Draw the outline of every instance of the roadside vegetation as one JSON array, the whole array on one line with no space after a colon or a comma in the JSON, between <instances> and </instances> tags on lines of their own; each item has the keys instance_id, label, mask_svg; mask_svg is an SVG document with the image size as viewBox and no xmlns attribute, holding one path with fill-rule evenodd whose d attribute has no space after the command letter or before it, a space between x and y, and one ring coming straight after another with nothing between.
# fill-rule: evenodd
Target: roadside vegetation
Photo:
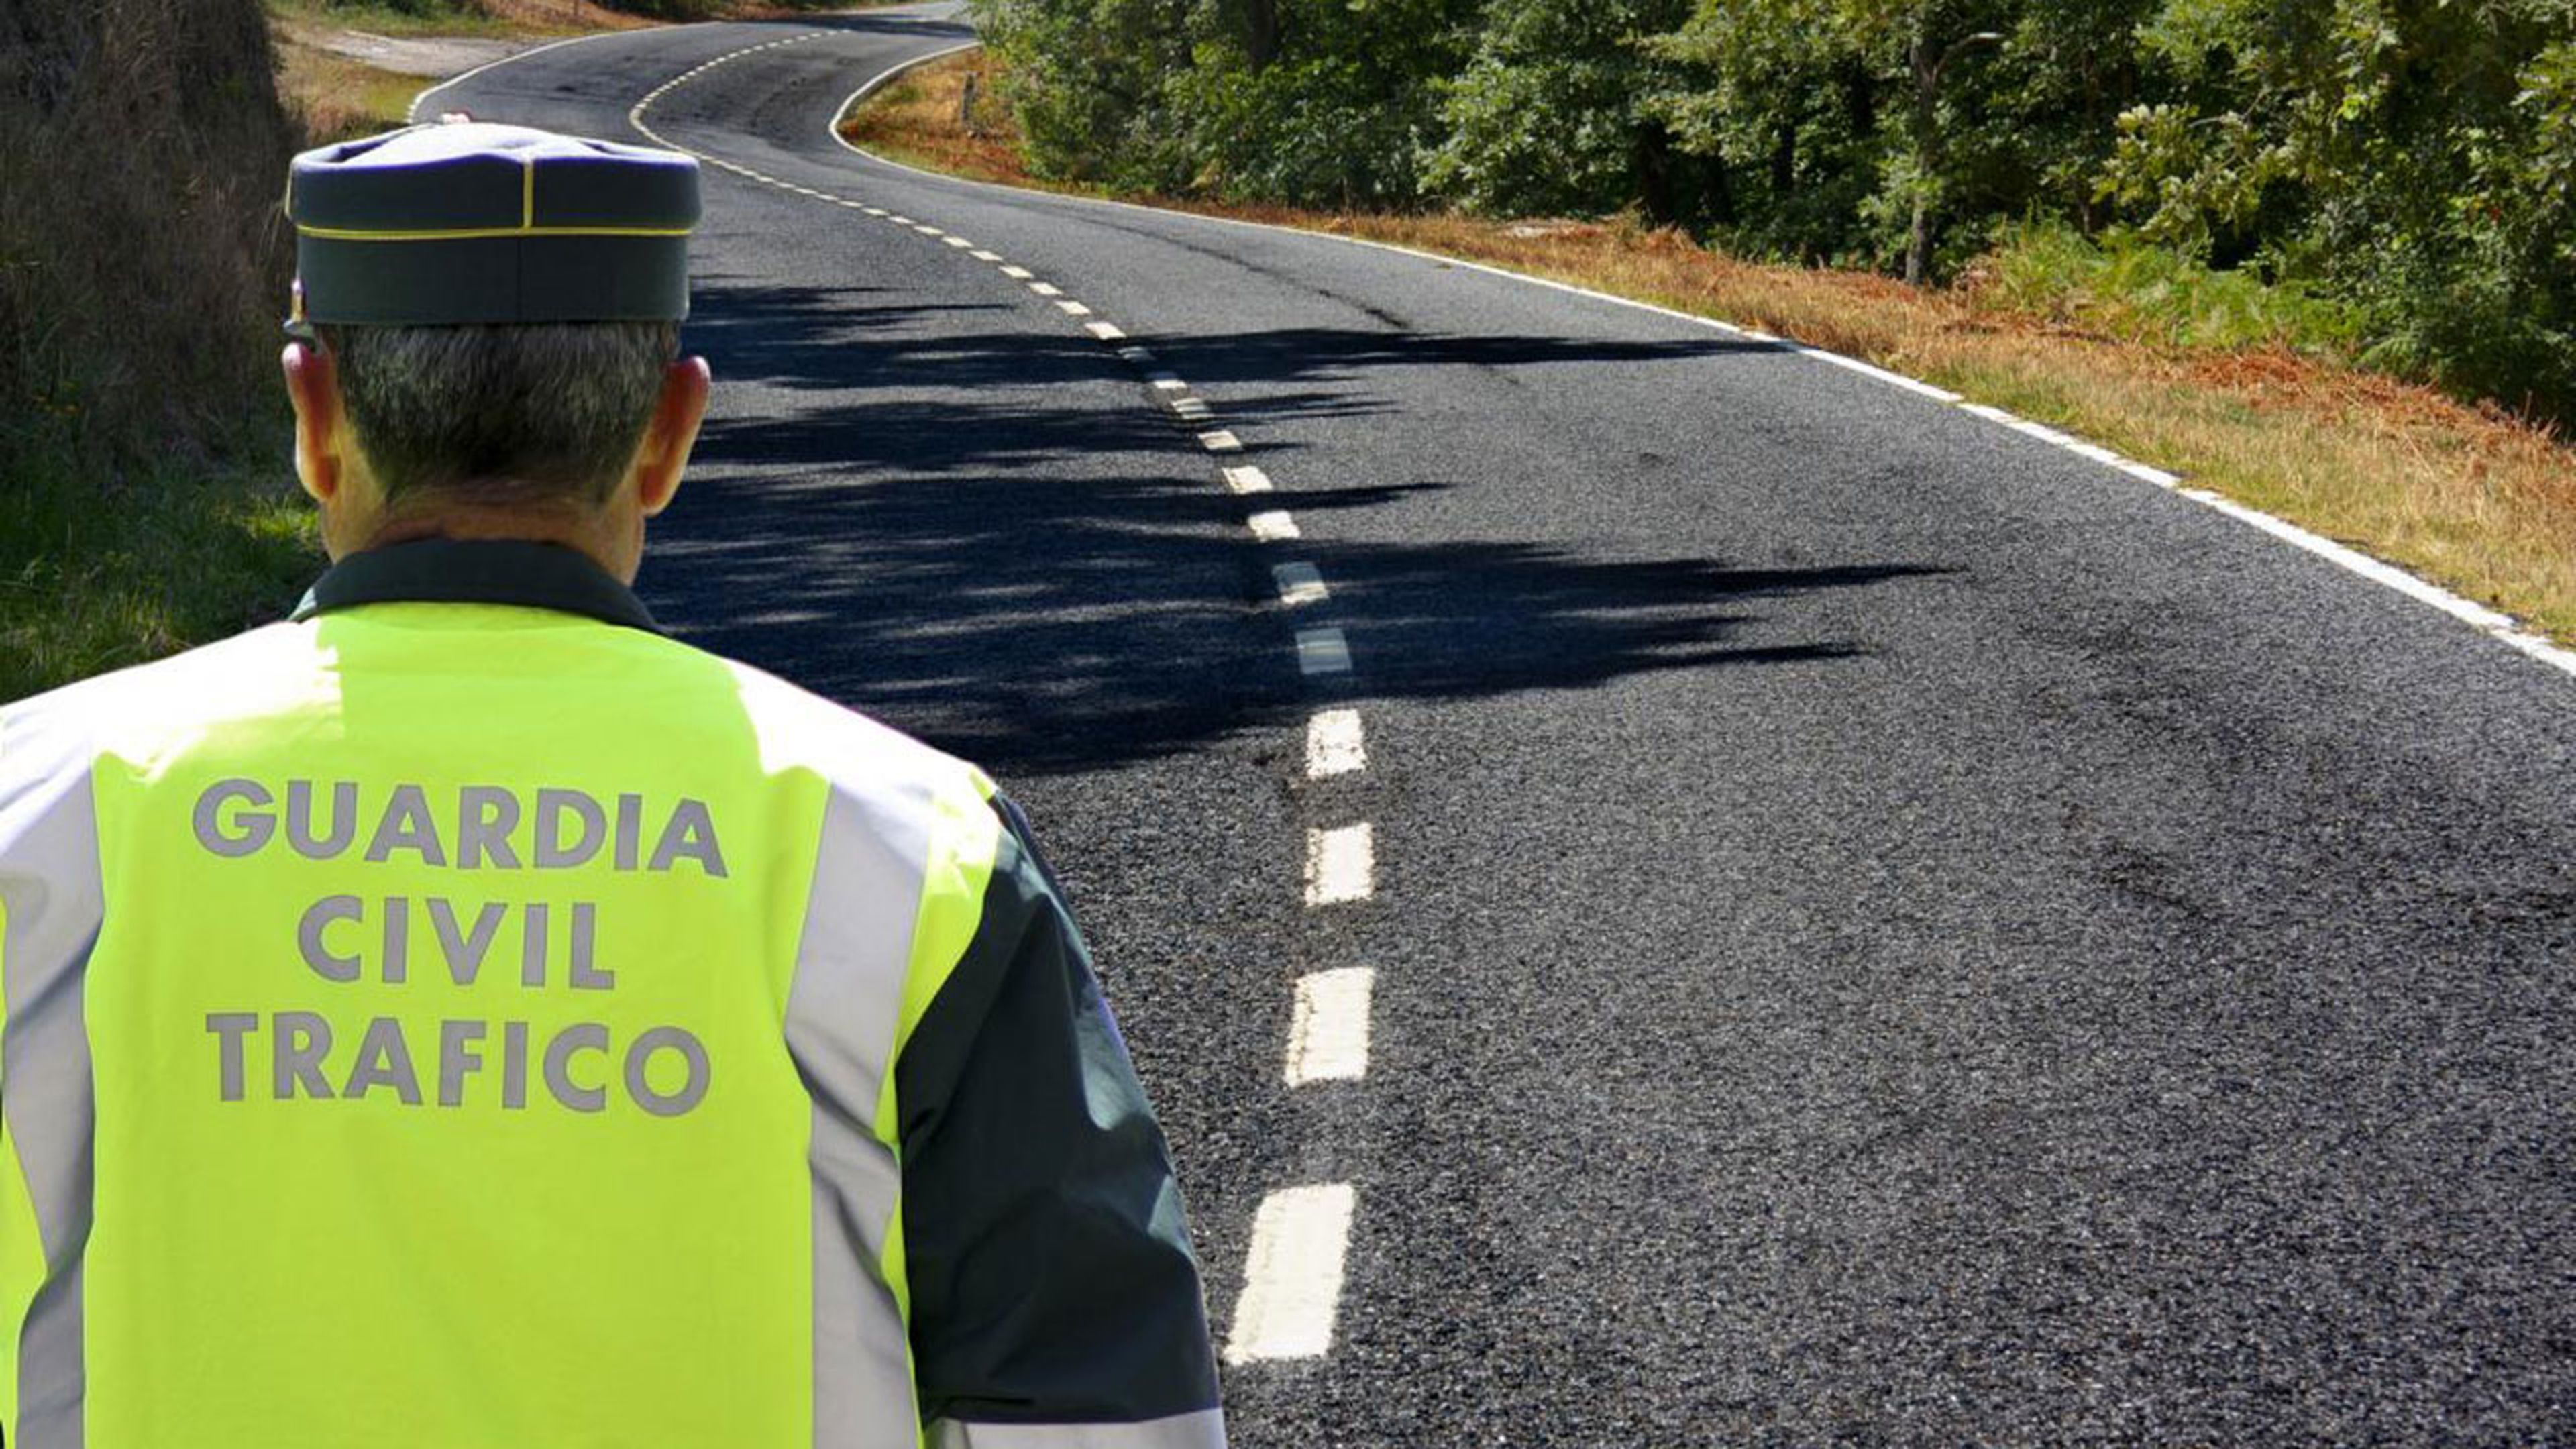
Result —
<instances>
[{"instance_id":1,"label":"roadside vegetation","mask_svg":"<svg viewBox=\"0 0 2576 1449\"><path fill-rule=\"evenodd\" d=\"M285 418L271 376L289 261L275 202L296 131L269 82L270 51L260 12L235 0L16 0L12 41L0 53L0 313L0 698L14 698L86 672L135 661L284 611L315 561L284 461Z\"/></svg>"},{"instance_id":2,"label":"roadside vegetation","mask_svg":"<svg viewBox=\"0 0 2576 1449\"><path fill-rule=\"evenodd\" d=\"M288 420L275 372L293 248L276 203L294 150L396 126L426 77L377 67L332 45L354 31L387 38L525 39L676 19L783 14L822 6L774 0L229 0L11 0L9 41L0 51L0 330L0 702L281 616L322 563L306 507L292 481Z\"/></svg>"},{"instance_id":3,"label":"roadside vegetation","mask_svg":"<svg viewBox=\"0 0 2576 1449\"><path fill-rule=\"evenodd\" d=\"M1750 258L1878 272L1929 285L1956 278L2035 226L2082 236L2128 264L2199 269L2240 289L2287 287L2319 305L2285 314L2278 339L2548 419L2576 410L2576 9L2561 0L1181 0L973 0L982 34L1003 59L1034 174L1130 191L1347 211L1637 219Z\"/></svg>"},{"instance_id":4,"label":"roadside vegetation","mask_svg":"<svg viewBox=\"0 0 2576 1449\"><path fill-rule=\"evenodd\" d=\"M1040 174L1004 57L976 50L932 64L879 91L842 125L854 143L906 163L992 181L1132 200L1349 235L1502 266L1787 335L1904 372L2098 441L2414 570L2576 643L2576 454L2547 425L2354 363L2361 322L2354 308L2303 285L2209 264L2122 231L2087 235L2063 221L2000 226L1987 250L1958 259L1938 286L1915 286L1871 269L1757 261L1628 211L1600 220L1481 217L1458 209L1336 210L1134 191Z\"/></svg>"}]
</instances>

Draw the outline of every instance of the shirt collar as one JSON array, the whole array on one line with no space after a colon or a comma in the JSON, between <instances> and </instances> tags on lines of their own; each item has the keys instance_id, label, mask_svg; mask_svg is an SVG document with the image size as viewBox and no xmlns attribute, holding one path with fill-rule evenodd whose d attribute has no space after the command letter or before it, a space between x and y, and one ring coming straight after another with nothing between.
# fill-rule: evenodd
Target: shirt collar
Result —
<instances>
[{"instance_id":1,"label":"shirt collar","mask_svg":"<svg viewBox=\"0 0 2576 1449\"><path fill-rule=\"evenodd\" d=\"M508 605L554 610L657 633L661 626L631 591L586 556L568 547L527 541L423 539L369 550L345 557L317 579L291 617L299 622L338 609L385 602L422 602Z\"/></svg>"}]
</instances>

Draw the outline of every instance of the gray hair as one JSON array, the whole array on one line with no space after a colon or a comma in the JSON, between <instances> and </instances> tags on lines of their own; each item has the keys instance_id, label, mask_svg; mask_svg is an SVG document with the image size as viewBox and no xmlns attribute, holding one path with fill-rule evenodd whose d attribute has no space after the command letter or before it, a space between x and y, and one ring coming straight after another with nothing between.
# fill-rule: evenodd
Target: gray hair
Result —
<instances>
[{"instance_id":1,"label":"gray hair","mask_svg":"<svg viewBox=\"0 0 2576 1449\"><path fill-rule=\"evenodd\" d=\"M603 502L611 495L640 446L660 393L664 369L677 353L678 325L669 321L441 326L322 325L315 328L333 359L360 449L391 506L439 491L493 503Z\"/></svg>"}]
</instances>

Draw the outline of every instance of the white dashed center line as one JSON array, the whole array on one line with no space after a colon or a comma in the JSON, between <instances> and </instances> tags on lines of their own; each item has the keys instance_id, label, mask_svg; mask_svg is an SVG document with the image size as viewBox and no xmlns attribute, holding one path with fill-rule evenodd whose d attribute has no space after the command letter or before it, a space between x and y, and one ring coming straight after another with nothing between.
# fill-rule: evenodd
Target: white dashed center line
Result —
<instances>
[{"instance_id":1,"label":"white dashed center line","mask_svg":"<svg viewBox=\"0 0 2576 1449\"><path fill-rule=\"evenodd\" d=\"M1374 972L1368 967L1352 967L1313 972L1297 981L1285 1070L1285 1083L1293 1088L1320 1081L1364 1079L1368 1066L1371 1002Z\"/></svg>"},{"instance_id":2,"label":"white dashed center line","mask_svg":"<svg viewBox=\"0 0 2576 1449\"><path fill-rule=\"evenodd\" d=\"M1266 1196L1256 1212L1244 1288L1234 1314L1223 1358L1238 1366L1258 1360L1312 1358L1330 1351L1356 1194L1352 1185L1339 1183L1286 1188Z\"/></svg>"},{"instance_id":3,"label":"white dashed center line","mask_svg":"<svg viewBox=\"0 0 2576 1449\"><path fill-rule=\"evenodd\" d=\"M1296 641L1301 671L1308 676L1349 673L1352 668L1352 660L1346 638L1340 628L1318 628L1299 631Z\"/></svg>"},{"instance_id":4,"label":"white dashed center line","mask_svg":"<svg viewBox=\"0 0 2576 1449\"><path fill-rule=\"evenodd\" d=\"M1322 1356L1331 1348L1357 1194L1348 1182L1286 1188L1265 1198L1256 1212L1246 1276L1223 1354L1229 1364ZM1368 1071L1374 970L1363 966L1313 971L1297 981L1283 1071L1288 1086L1364 1079ZM1310 908L1370 900L1376 891L1372 826L1363 823L1310 832L1304 892ZM783 181L723 157L700 158L742 176L908 228L992 267L1073 318L1094 318L1093 309L1003 256L942 229L858 200ZM1321 710L1309 720L1306 769L1310 780L1350 776L1368 768L1361 716L1355 708ZM1211 455L1241 455L1246 447L1233 431L1212 426L1216 411L1175 373L1157 370L1146 377L1154 392L1179 419L1197 425L1196 441ZM1339 627L1315 627L1295 632L1299 670L1310 679L1352 672L1349 643ZM1331 595L1314 563L1292 562L1273 566L1273 577L1283 606L1301 608L1326 603ZM1155 354L1109 320L1092 320L1083 329L1141 372L1156 362ZM1297 539L1301 532L1286 509L1263 509L1246 518L1251 533L1263 543ZM1222 466L1224 487L1237 496L1271 495L1277 486L1260 466ZM670 145L644 124L643 111L672 87L734 57L719 56L651 91L630 110L629 119L652 140ZM748 54L827 35L818 31L733 53Z\"/></svg>"},{"instance_id":5,"label":"white dashed center line","mask_svg":"<svg viewBox=\"0 0 2576 1449\"><path fill-rule=\"evenodd\" d=\"M1364 823L1309 832L1306 899L1310 908L1370 899L1374 893L1373 835L1371 825Z\"/></svg>"},{"instance_id":6,"label":"white dashed center line","mask_svg":"<svg viewBox=\"0 0 2576 1449\"><path fill-rule=\"evenodd\" d=\"M1318 569L1313 564L1300 562L1277 565L1273 570L1274 581L1282 604L1291 607L1301 607L1327 601L1330 595Z\"/></svg>"},{"instance_id":7,"label":"white dashed center line","mask_svg":"<svg viewBox=\"0 0 2576 1449\"><path fill-rule=\"evenodd\" d=\"M1357 709L1339 708L1320 712L1310 719L1307 752L1307 773L1310 779L1323 779L1365 770L1366 760L1363 723Z\"/></svg>"}]
</instances>

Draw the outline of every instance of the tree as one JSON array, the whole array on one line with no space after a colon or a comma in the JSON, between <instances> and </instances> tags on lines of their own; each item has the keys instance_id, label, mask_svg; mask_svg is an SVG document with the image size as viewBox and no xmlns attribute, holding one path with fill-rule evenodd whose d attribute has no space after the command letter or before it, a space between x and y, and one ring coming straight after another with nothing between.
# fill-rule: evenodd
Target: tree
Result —
<instances>
[{"instance_id":1,"label":"tree","mask_svg":"<svg viewBox=\"0 0 2576 1449\"><path fill-rule=\"evenodd\" d=\"M1464 70L1441 88L1441 116L1448 133L1426 160L1426 185L1478 211L1506 214L1603 214L1638 204L1653 221L1694 220L1701 198L1686 194L1671 129L1653 109L1654 97L1673 86L1682 68L1649 53L1642 41L1683 21L1690 0L1489 0L1474 53Z\"/></svg>"},{"instance_id":2,"label":"tree","mask_svg":"<svg viewBox=\"0 0 2576 1449\"><path fill-rule=\"evenodd\" d=\"M1716 79L1709 95L1667 100L1691 145L1750 160L1753 149L1767 152L1770 189L1776 204L1801 184L1800 154L1823 143L1829 168L1844 184L1832 188L1834 205L1849 205L1833 250L1859 239L1854 233L1869 216L1904 217L1903 271L1912 283L1926 278L1936 214L1948 184L1949 81L1966 58L2005 39L1999 26L2020 8L2003 0L1699 0L1691 19L1652 46L1663 57L1704 66ZM1903 97L1901 133L1890 125L1888 100Z\"/></svg>"},{"instance_id":3,"label":"tree","mask_svg":"<svg viewBox=\"0 0 2576 1449\"><path fill-rule=\"evenodd\" d=\"M2004 37L1997 31L1976 31L1945 40L1938 37L1931 4L1914 7L1907 45L1907 60L1914 89L1911 130L1915 179L1903 278L1910 285L1922 286L1930 240L1930 215L1943 173L1943 140L1939 109L1943 81L1953 64L1974 48L2001 43Z\"/></svg>"}]
</instances>

